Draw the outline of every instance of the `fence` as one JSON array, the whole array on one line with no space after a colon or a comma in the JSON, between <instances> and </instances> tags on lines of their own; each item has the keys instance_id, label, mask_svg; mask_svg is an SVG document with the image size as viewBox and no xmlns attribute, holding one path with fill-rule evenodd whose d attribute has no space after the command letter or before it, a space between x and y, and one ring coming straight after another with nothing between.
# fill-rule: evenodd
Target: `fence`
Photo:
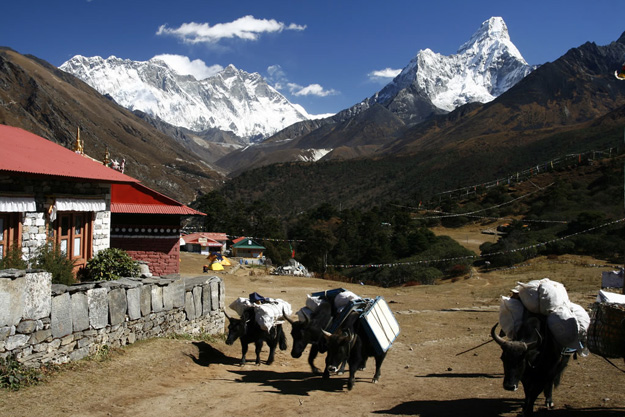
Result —
<instances>
[{"instance_id":1,"label":"fence","mask_svg":"<svg viewBox=\"0 0 625 417\"><path fill-rule=\"evenodd\" d=\"M23 365L36 367L46 363L65 363L94 354L103 346L118 347L143 339L179 333L197 334L203 332L214 334L223 332L225 318L223 314L225 291L223 281L215 276L200 276L192 278L124 278L119 280L84 283L68 286L51 283L51 274L44 271L24 271L12 269L0 271L0 358L14 355Z\"/></svg>"}]
</instances>

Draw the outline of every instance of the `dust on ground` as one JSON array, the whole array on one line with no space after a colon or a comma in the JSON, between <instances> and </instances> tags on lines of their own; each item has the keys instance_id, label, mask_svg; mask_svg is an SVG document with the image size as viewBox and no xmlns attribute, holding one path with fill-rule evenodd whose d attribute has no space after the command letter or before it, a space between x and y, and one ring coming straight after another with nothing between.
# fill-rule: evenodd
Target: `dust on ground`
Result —
<instances>
[{"instance_id":1,"label":"dust on ground","mask_svg":"<svg viewBox=\"0 0 625 417\"><path fill-rule=\"evenodd\" d=\"M303 306L308 293L341 287L365 297L384 296L401 326L401 333L387 354L379 383L373 385L373 359L366 370L357 372L354 390L346 391L347 374L326 380L311 374L306 358L292 359L288 350L277 352L275 362L269 366L264 363L269 350L263 349L260 367L253 363L253 346L248 353L248 364L239 367L240 343L228 347L220 337L210 341L164 338L141 341L110 353L106 361L85 360L65 367L44 384L14 392L0 391L0 416L85 416L293 416L393 416L452 417L515 416L521 411L523 391L509 392L502 388L503 369L499 358L501 349L493 343L459 354L490 340L489 331L498 318L499 296L507 294L516 283L547 277L564 283L572 301L589 308L599 289L601 272L611 268L592 258L565 256L552 259L541 258L521 267L484 273L474 269L470 276L432 286L381 288L309 278L266 275L263 269L243 267L234 272L210 272L225 280L226 306L237 297L246 297L252 292L289 301L295 310ZM537 414L555 417L625 416L625 399L622 394L625 376L600 357L592 355L571 362L555 395L556 410L546 412L542 394L536 402ZM188 276L201 275L205 256L181 253L181 273ZM324 356L319 356L316 364L322 368Z\"/></svg>"}]
</instances>

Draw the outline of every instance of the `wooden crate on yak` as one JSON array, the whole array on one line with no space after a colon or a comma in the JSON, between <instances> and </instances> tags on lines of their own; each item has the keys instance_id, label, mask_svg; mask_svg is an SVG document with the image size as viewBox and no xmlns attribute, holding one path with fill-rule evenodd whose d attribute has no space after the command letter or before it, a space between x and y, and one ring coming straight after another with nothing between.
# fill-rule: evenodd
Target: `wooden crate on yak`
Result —
<instances>
[{"instance_id":1,"label":"wooden crate on yak","mask_svg":"<svg viewBox=\"0 0 625 417\"><path fill-rule=\"evenodd\" d=\"M588 330L587 338L589 350L593 353L608 358L616 358L625 357L625 304L597 302L592 307L590 324Z\"/></svg>"}]
</instances>

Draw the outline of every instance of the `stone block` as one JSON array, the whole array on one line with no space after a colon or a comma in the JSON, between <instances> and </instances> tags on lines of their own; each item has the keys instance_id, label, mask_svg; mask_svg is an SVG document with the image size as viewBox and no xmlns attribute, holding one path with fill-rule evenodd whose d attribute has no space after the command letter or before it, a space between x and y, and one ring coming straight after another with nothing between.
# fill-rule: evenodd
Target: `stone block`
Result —
<instances>
[{"instance_id":1,"label":"stone block","mask_svg":"<svg viewBox=\"0 0 625 417\"><path fill-rule=\"evenodd\" d=\"M211 281L209 284L210 290L211 304L210 302L211 307L211 311L215 311L219 309L219 282L217 281Z\"/></svg>"},{"instance_id":2,"label":"stone block","mask_svg":"<svg viewBox=\"0 0 625 417\"><path fill-rule=\"evenodd\" d=\"M151 309L151 285L145 285L140 288L141 293L140 302L141 312L142 316L146 316L150 314L152 310Z\"/></svg>"},{"instance_id":3,"label":"stone block","mask_svg":"<svg viewBox=\"0 0 625 417\"><path fill-rule=\"evenodd\" d=\"M37 321L33 320L22 320L16 327L16 331L17 333L26 334L31 334L36 331L37 327Z\"/></svg>"},{"instance_id":4,"label":"stone block","mask_svg":"<svg viewBox=\"0 0 625 417\"><path fill-rule=\"evenodd\" d=\"M51 319L50 327L54 338L59 338L71 334L73 330L72 319L70 293L65 293L52 298Z\"/></svg>"},{"instance_id":5,"label":"stone block","mask_svg":"<svg viewBox=\"0 0 625 417\"><path fill-rule=\"evenodd\" d=\"M161 287L157 285L152 285L151 288L151 294L152 302L151 304L153 313L154 312L159 312L163 311L164 308L163 303L163 294L162 287Z\"/></svg>"},{"instance_id":6,"label":"stone block","mask_svg":"<svg viewBox=\"0 0 625 417\"><path fill-rule=\"evenodd\" d=\"M195 317L198 318L202 316L202 286L197 286L193 288L192 292L194 301L195 311Z\"/></svg>"},{"instance_id":7,"label":"stone block","mask_svg":"<svg viewBox=\"0 0 625 417\"><path fill-rule=\"evenodd\" d=\"M211 286L209 285L204 285L202 288L202 315L205 316L209 315L211 310L212 299L211 290Z\"/></svg>"},{"instance_id":8,"label":"stone block","mask_svg":"<svg viewBox=\"0 0 625 417\"><path fill-rule=\"evenodd\" d=\"M125 320L127 309L127 303L126 290L120 288L112 289L108 294L108 301L109 309L110 325L122 324Z\"/></svg>"},{"instance_id":9,"label":"stone block","mask_svg":"<svg viewBox=\"0 0 625 417\"><path fill-rule=\"evenodd\" d=\"M177 281L163 287L163 301L165 310L171 310L174 308L179 308L184 306L185 300L184 296L185 292L185 287L183 281Z\"/></svg>"},{"instance_id":10,"label":"stone block","mask_svg":"<svg viewBox=\"0 0 625 417\"><path fill-rule=\"evenodd\" d=\"M4 341L10 334L11 336L11 328L10 326L6 326L4 327L0 327L0 341Z\"/></svg>"},{"instance_id":11,"label":"stone block","mask_svg":"<svg viewBox=\"0 0 625 417\"><path fill-rule=\"evenodd\" d=\"M21 277L13 279L12 278L0 278L0 307L0 327L5 326L15 326L21 321L25 306L25 295L26 281L24 277Z\"/></svg>"},{"instance_id":12,"label":"stone block","mask_svg":"<svg viewBox=\"0 0 625 417\"><path fill-rule=\"evenodd\" d=\"M38 344L43 342L52 336L52 332L49 328L45 330L40 330L32 334L31 337L30 343L33 344Z\"/></svg>"},{"instance_id":13,"label":"stone block","mask_svg":"<svg viewBox=\"0 0 625 417\"><path fill-rule=\"evenodd\" d=\"M5 349L10 351L23 346L29 341L30 337L29 335L17 334L16 335L8 337L5 342Z\"/></svg>"},{"instance_id":14,"label":"stone block","mask_svg":"<svg viewBox=\"0 0 625 417\"><path fill-rule=\"evenodd\" d=\"M108 323L108 307L107 290L104 288L95 288L87 291L89 314L89 318L90 326L94 329L103 329Z\"/></svg>"},{"instance_id":15,"label":"stone block","mask_svg":"<svg viewBox=\"0 0 625 417\"><path fill-rule=\"evenodd\" d=\"M126 290L127 301L128 311L128 316L130 320L138 320L141 316L141 287L136 287L138 288L133 288Z\"/></svg>"},{"instance_id":16,"label":"stone block","mask_svg":"<svg viewBox=\"0 0 625 417\"><path fill-rule=\"evenodd\" d=\"M24 318L34 320L49 316L51 311L51 290L52 274L48 272L39 272L26 274L25 279L26 286L25 293Z\"/></svg>"},{"instance_id":17,"label":"stone block","mask_svg":"<svg viewBox=\"0 0 625 417\"><path fill-rule=\"evenodd\" d=\"M185 286L184 281L178 280L170 285L172 288L173 308L181 308L185 306Z\"/></svg>"},{"instance_id":18,"label":"stone block","mask_svg":"<svg viewBox=\"0 0 625 417\"><path fill-rule=\"evenodd\" d=\"M193 296L192 292L185 292L185 311L187 320L194 320L196 317L196 313L195 309Z\"/></svg>"},{"instance_id":19,"label":"stone block","mask_svg":"<svg viewBox=\"0 0 625 417\"><path fill-rule=\"evenodd\" d=\"M72 319L74 332L81 331L88 329L90 324L89 322L88 301L88 296L84 293L75 293L71 295Z\"/></svg>"}]
</instances>

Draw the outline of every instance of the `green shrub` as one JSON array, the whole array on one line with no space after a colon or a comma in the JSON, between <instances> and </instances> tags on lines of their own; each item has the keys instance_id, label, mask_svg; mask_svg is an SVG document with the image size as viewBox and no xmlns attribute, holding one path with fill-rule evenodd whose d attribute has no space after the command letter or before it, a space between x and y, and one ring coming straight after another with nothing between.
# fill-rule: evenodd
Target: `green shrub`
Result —
<instances>
[{"instance_id":1,"label":"green shrub","mask_svg":"<svg viewBox=\"0 0 625 417\"><path fill-rule=\"evenodd\" d=\"M43 374L37 369L26 367L16 360L15 356L10 356L6 358L0 357L0 388L16 391L23 387L37 384L43 380Z\"/></svg>"},{"instance_id":2,"label":"green shrub","mask_svg":"<svg viewBox=\"0 0 625 417\"><path fill-rule=\"evenodd\" d=\"M52 274L52 283L70 285L76 282L74 272L75 262L67 257L64 251L61 250L59 245L49 242L39 248L35 257L34 268L38 269L42 269Z\"/></svg>"},{"instance_id":3,"label":"green shrub","mask_svg":"<svg viewBox=\"0 0 625 417\"><path fill-rule=\"evenodd\" d=\"M93 280L105 280L107 281L116 280L122 277L129 277L138 276L139 272L139 266L124 250L116 248L109 248L101 251L94 257L86 263L86 273L89 278Z\"/></svg>"},{"instance_id":4,"label":"green shrub","mask_svg":"<svg viewBox=\"0 0 625 417\"><path fill-rule=\"evenodd\" d=\"M0 260L0 270L13 268L16 269L27 269L27 263L22 258L22 251L20 246L13 245L5 252Z\"/></svg>"}]
</instances>

